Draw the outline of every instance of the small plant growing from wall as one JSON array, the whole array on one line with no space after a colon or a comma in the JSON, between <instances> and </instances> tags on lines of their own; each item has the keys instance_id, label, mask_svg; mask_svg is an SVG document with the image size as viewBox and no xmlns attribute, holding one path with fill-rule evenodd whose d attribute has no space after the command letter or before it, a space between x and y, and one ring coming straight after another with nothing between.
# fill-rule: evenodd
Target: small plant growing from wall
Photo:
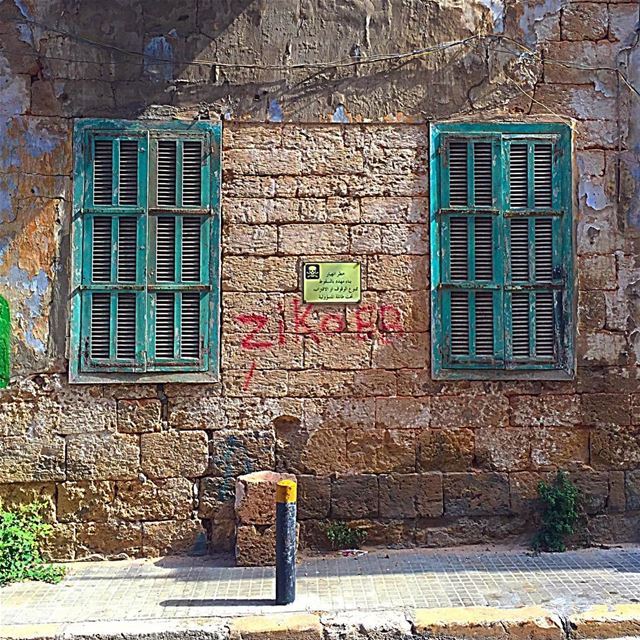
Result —
<instances>
[{"instance_id":1,"label":"small plant growing from wall","mask_svg":"<svg viewBox=\"0 0 640 640\"><path fill-rule=\"evenodd\" d=\"M326 526L325 532L328 540L334 550L345 549L357 549L365 542L367 535L366 531L360 528L350 526L343 522L332 522Z\"/></svg>"},{"instance_id":2,"label":"small plant growing from wall","mask_svg":"<svg viewBox=\"0 0 640 640\"><path fill-rule=\"evenodd\" d=\"M540 482L537 489L542 511L541 516L541 525L532 542L532 546L535 551L562 552L566 550L566 540L575 533L581 514L581 500L580 491L569 478L566 472L559 471L552 483Z\"/></svg>"},{"instance_id":3,"label":"small plant growing from wall","mask_svg":"<svg viewBox=\"0 0 640 640\"><path fill-rule=\"evenodd\" d=\"M44 505L41 501L7 510L0 504L0 586L19 581L32 580L56 583L64 577L64 568L54 566L44 561L40 549L41 544L53 531L52 527L43 520Z\"/></svg>"}]
</instances>

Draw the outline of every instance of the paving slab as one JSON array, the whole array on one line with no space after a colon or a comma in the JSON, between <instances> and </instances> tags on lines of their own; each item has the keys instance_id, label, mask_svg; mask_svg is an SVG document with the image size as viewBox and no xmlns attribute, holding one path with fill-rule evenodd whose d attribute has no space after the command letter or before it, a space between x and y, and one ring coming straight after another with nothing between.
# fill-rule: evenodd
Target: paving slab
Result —
<instances>
[{"instance_id":1,"label":"paving slab","mask_svg":"<svg viewBox=\"0 0 640 640\"><path fill-rule=\"evenodd\" d=\"M346 638L370 629L392 628L394 637L415 634L424 636L537 638L551 640L571 634L578 638L640 636L640 548L599 549L536 555L523 550L467 548L450 550L423 550L374 551L360 557L322 556L305 558L298 566L298 595L295 602L284 607L274 605L274 568L234 567L229 559L210 557L166 557L161 559L70 563L66 579L58 585L30 582L11 585L0 590L0 638L117 637L143 637L256 638Z\"/></svg>"}]
</instances>

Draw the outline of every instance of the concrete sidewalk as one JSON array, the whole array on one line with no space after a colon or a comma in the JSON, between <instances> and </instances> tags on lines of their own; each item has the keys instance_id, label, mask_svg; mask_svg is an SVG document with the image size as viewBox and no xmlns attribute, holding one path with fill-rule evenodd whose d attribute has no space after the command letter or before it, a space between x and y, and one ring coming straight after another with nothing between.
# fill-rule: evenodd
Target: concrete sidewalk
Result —
<instances>
[{"instance_id":1,"label":"concrete sidewalk","mask_svg":"<svg viewBox=\"0 0 640 640\"><path fill-rule=\"evenodd\" d=\"M81 563L70 564L67 578L60 584L24 583L0 589L0 638L49 638L65 636L134 636L150 634L226 638L232 631L236 637L275 637L283 633L290 640L297 628L304 638L332 636L331 630L346 626L362 634L368 625L404 636L423 633L461 637L476 636L489 637L514 636L511 624L520 637L565 638L570 631L574 637L599 637L640 636L640 550L636 548L582 551L534 556L523 550L470 548L450 550L375 551L361 557L318 556L305 559L298 567L298 599L286 608L274 606L273 568L236 568L227 560L211 557ZM599 636L589 635L591 626L599 632Z\"/></svg>"}]
</instances>

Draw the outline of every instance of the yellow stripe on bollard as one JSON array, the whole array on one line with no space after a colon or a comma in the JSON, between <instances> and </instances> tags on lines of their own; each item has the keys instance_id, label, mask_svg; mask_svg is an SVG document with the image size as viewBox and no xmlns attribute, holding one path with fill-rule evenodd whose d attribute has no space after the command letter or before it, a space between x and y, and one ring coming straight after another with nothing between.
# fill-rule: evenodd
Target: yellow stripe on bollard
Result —
<instances>
[{"instance_id":1,"label":"yellow stripe on bollard","mask_svg":"<svg viewBox=\"0 0 640 640\"><path fill-rule=\"evenodd\" d=\"M297 499L297 485L296 481L288 479L278 481L276 488L276 503L295 503Z\"/></svg>"}]
</instances>

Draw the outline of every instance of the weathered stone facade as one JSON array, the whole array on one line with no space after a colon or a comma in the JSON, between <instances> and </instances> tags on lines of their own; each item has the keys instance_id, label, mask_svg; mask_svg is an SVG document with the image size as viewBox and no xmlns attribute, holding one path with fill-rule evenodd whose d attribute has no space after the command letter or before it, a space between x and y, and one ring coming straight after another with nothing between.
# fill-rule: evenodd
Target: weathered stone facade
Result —
<instances>
[{"instance_id":1,"label":"weathered stone facade","mask_svg":"<svg viewBox=\"0 0 640 640\"><path fill-rule=\"evenodd\" d=\"M11 504L41 496L49 502L56 531L52 555L63 558L159 554L189 550L203 530L214 550L233 547L235 477L259 469L295 473L299 480L302 543L321 545L323 524L331 518L360 523L369 530L369 542L438 545L499 540L531 529L536 483L558 468L568 469L585 494L591 534L597 541L640 539L640 98L624 81L639 87L638 2L427 2L367 0L349 3L241 2L120 3L0 1L0 289L12 309L12 382L0 395L0 497ZM192 117L196 114L223 117L221 382L208 385L68 385L66 361L72 171L71 133L74 117ZM574 126L578 318L578 374L572 382L437 382L430 376L428 124L434 119L567 120ZM299 270L306 258L359 260L363 270L363 302L358 306L307 306L301 302ZM456 41L447 51L358 66L286 69L287 64L401 52ZM70 31L147 57L92 45L69 36ZM245 69L214 62L280 65L283 69Z\"/></svg>"}]
</instances>

